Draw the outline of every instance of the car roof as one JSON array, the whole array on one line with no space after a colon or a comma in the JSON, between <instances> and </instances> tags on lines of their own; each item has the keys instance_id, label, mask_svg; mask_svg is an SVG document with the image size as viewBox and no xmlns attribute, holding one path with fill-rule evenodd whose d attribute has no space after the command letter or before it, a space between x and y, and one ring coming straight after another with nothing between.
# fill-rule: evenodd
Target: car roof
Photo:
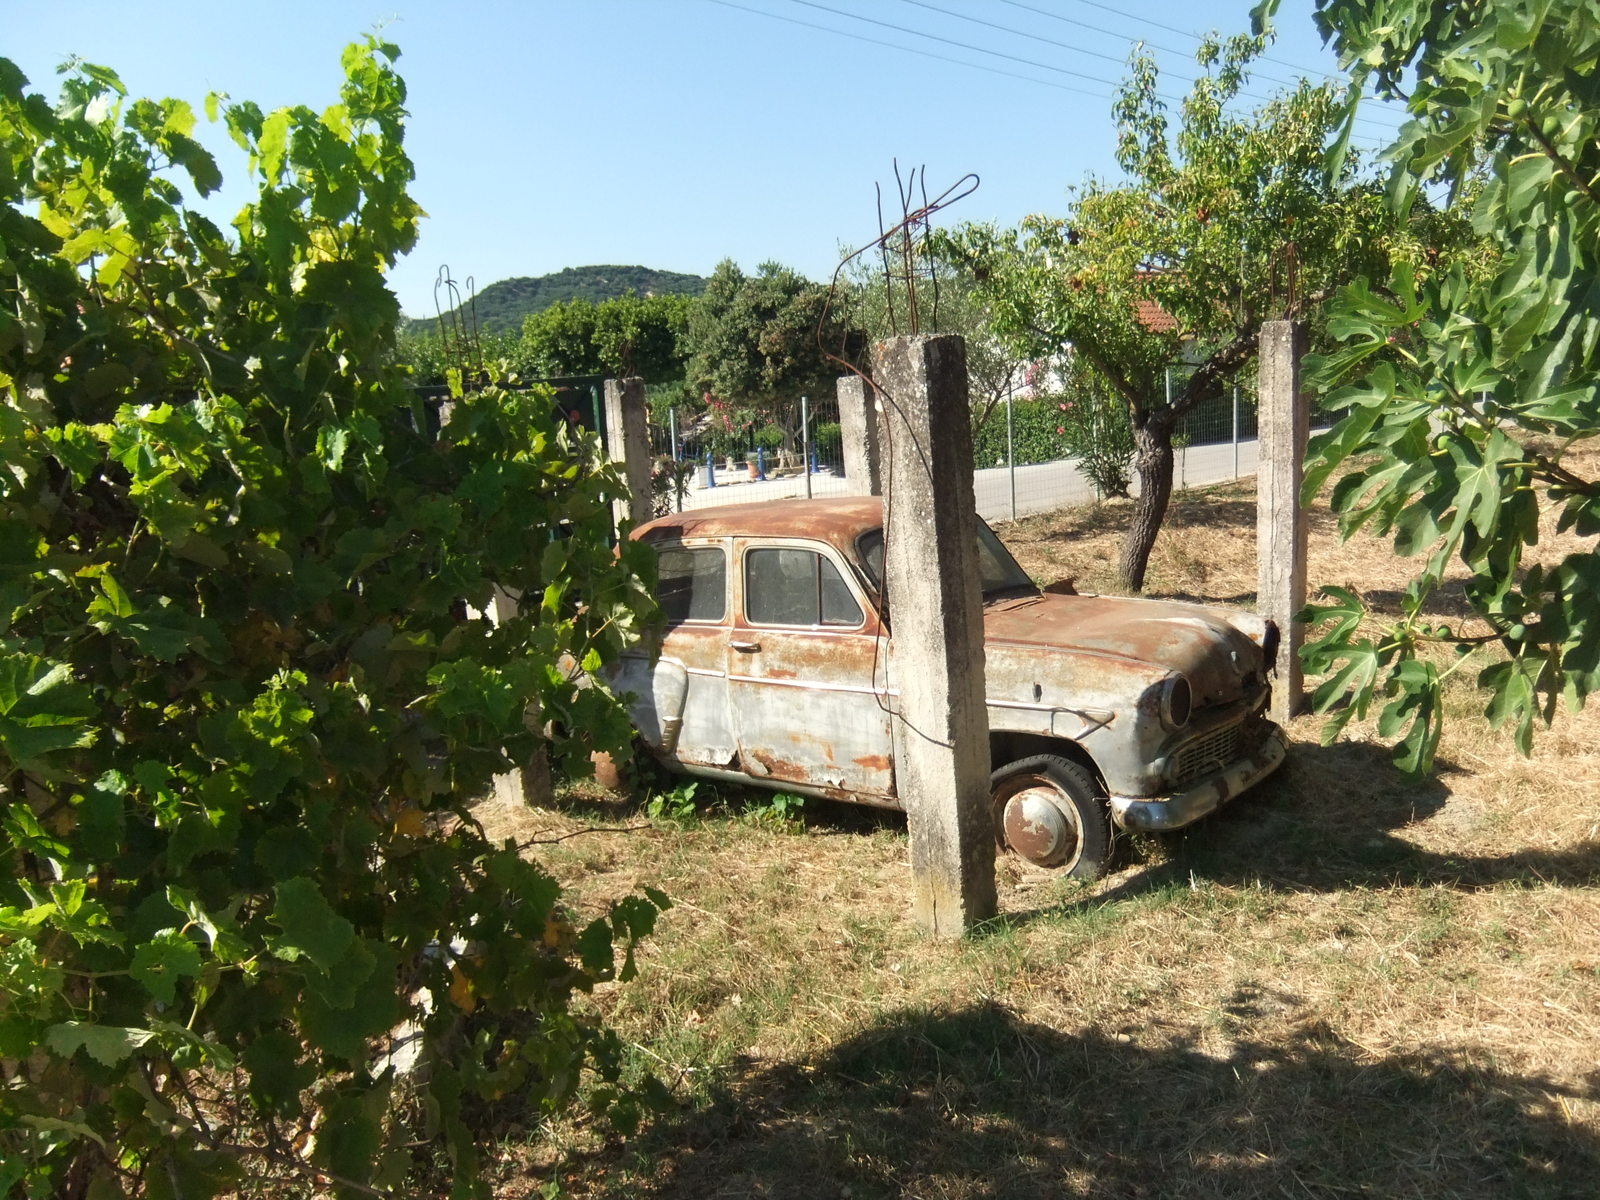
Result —
<instances>
[{"instance_id":1,"label":"car roof","mask_svg":"<svg viewBox=\"0 0 1600 1200\"><path fill-rule=\"evenodd\" d=\"M634 531L632 537L655 542L707 537L794 537L825 541L848 551L860 533L883 525L883 504L878 495L811 499L779 500L712 506L674 514L648 522Z\"/></svg>"}]
</instances>

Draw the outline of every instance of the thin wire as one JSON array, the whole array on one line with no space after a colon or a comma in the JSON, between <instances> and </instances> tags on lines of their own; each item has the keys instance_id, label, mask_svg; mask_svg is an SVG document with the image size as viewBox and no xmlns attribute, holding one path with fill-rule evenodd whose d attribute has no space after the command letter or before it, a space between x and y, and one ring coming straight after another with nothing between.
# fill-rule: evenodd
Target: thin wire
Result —
<instances>
[{"instance_id":1,"label":"thin wire","mask_svg":"<svg viewBox=\"0 0 1600 1200\"><path fill-rule=\"evenodd\" d=\"M903 3L1030 40L1111 62L1120 67L1126 65L1125 57L1077 46L965 14L921 0L902 0ZM1179 79L1193 80L1194 76L1176 75Z\"/></svg>"},{"instance_id":2,"label":"thin wire","mask_svg":"<svg viewBox=\"0 0 1600 1200\"><path fill-rule=\"evenodd\" d=\"M1016 0L1002 0L1002 2L1031 13L1118 39L1141 40L1154 49L1188 58L1192 52L1163 45L1141 36L1113 30L1069 17ZM1285 86L1294 86L1291 82L1275 78L1258 72L1260 78ZM1198 42L1203 39L1191 34L1183 34Z\"/></svg>"},{"instance_id":3,"label":"thin wire","mask_svg":"<svg viewBox=\"0 0 1600 1200\"><path fill-rule=\"evenodd\" d=\"M1000 58L1039 69L1046 70L1100 84L1115 89L1119 86L1117 82L1066 68L976 46L904 26L830 7L812 0L790 0L793 3L839 16L964 49Z\"/></svg>"},{"instance_id":4,"label":"thin wire","mask_svg":"<svg viewBox=\"0 0 1600 1200\"><path fill-rule=\"evenodd\" d=\"M843 30L751 7L728 0L709 0L713 4L858 41L882 46L926 57L1103 100L1113 99L1121 85L1099 77L993 50L840 10L812 0L790 0L794 3L849 19L885 27L900 32L992 56L1102 84L1113 89L1109 92L1098 92L1035 78ZM1183 105L1183 97L1167 92L1156 92L1156 97L1175 105ZM1351 138L1354 144L1370 149L1380 149L1383 144L1373 139Z\"/></svg>"},{"instance_id":5,"label":"thin wire","mask_svg":"<svg viewBox=\"0 0 1600 1200\"><path fill-rule=\"evenodd\" d=\"M1078 0L1078 2L1129 20L1142 22L1196 41L1204 40L1194 33L1175 26L1165 24L1143 15L1135 15L1096 0ZM1312 69L1263 54L1263 59L1301 74L1312 75L1327 75L1329 72Z\"/></svg>"},{"instance_id":6,"label":"thin wire","mask_svg":"<svg viewBox=\"0 0 1600 1200\"><path fill-rule=\"evenodd\" d=\"M1127 66L1127 57L1114 55L1063 42L940 7L923 0L902 0L904 3L1051 46L1112 62L1120 66ZM1200 76L1164 69L1163 74L1185 82L1195 83ZM1240 89L1236 95L1260 101L1269 104L1272 97ZM1169 50L1165 52L1179 54L1182 58L1181 52ZM1044 10L1029 9L1038 13Z\"/></svg>"},{"instance_id":7,"label":"thin wire","mask_svg":"<svg viewBox=\"0 0 1600 1200\"><path fill-rule=\"evenodd\" d=\"M1184 51L1146 39L1142 35L1120 32L1087 22L1077 20L1016 0L1002 0L1002 2L1022 10L1111 37L1142 41L1154 49L1182 57L1190 57L1193 51ZM1267 82L1290 88L1297 86L1298 80L1286 80L1263 72L1252 64L1251 75ZM1358 116L1357 121L1378 126L1389 131L1397 130L1399 125L1392 125L1369 116ZM1150 23L1177 33L1198 43L1205 41L1202 37L1151 21ZM1306 71L1301 74L1325 78L1332 77L1334 73L1326 71L1312 72ZM1109 57L1104 54L1077 47L1068 48L1099 57ZM1020 31L1025 37L1030 37L1056 45L1064 44ZM1259 94L1242 91L1238 94L1261 100L1270 99ZM1387 117L1393 116L1401 122L1405 119L1379 109L1378 116ZM904 2L931 8L920 0L904 0ZM1258 57L1258 61L1279 61L1269 60L1263 55ZM1143 20L1147 18L1130 18L1134 20ZM1178 75L1177 78L1194 78Z\"/></svg>"},{"instance_id":8,"label":"thin wire","mask_svg":"<svg viewBox=\"0 0 1600 1200\"><path fill-rule=\"evenodd\" d=\"M1097 99L1108 100L1112 95L1048 80L1043 80L1017 73L875 38L851 33L843 30L751 7L728 0L708 0L713 4L767 18L848 38L852 40L898 50L910 54L963 66L975 70L998 75Z\"/></svg>"}]
</instances>

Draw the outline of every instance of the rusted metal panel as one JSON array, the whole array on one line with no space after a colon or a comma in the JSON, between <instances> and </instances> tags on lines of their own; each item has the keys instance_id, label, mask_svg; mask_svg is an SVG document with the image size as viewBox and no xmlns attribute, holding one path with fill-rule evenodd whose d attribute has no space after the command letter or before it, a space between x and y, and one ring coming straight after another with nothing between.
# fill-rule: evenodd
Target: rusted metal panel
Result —
<instances>
[{"instance_id":1,"label":"rusted metal panel","mask_svg":"<svg viewBox=\"0 0 1600 1200\"><path fill-rule=\"evenodd\" d=\"M784 540L739 538L735 542L735 614L728 655L729 695L742 763L753 779L765 782L806 782L847 795L894 796L894 784L889 702L882 685L884 649L875 608L861 592L845 559L826 541L813 541L809 535ZM861 623L856 627L760 625L749 620L744 563L749 552L775 547L809 548L833 562L861 610Z\"/></svg>"},{"instance_id":2,"label":"rusted metal panel","mask_svg":"<svg viewBox=\"0 0 1600 1200\"><path fill-rule=\"evenodd\" d=\"M663 517L640 527L633 536L650 541L674 541L707 538L800 539L828 543L848 555L854 554L854 541L863 531L883 525L881 497L838 497L788 503L778 501L713 506Z\"/></svg>"}]
</instances>

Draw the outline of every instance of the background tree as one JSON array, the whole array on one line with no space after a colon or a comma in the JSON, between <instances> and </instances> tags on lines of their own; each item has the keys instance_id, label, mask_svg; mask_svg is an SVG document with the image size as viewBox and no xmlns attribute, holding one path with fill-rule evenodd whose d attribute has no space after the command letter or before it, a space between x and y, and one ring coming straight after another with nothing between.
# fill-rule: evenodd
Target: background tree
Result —
<instances>
[{"instance_id":1,"label":"background tree","mask_svg":"<svg viewBox=\"0 0 1600 1200\"><path fill-rule=\"evenodd\" d=\"M1560 702L1576 710L1600 684L1600 560L1591 548L1568 554L1555 567L1524 566L1524 554L1548 519L1583 536L1600 532L1600 483L1572 466L1569 455L1600 430L1600 54L1600 23L1589 0L1498 0L1493 4L1429 0L1318 0L1316 20L1351 74L1344 124L1346 136L1367 86L1406 100L1410 116L1392 149L1391 195L1401 210L1429 182L1472 193L1471 221L1499 253L1482 271L1452 270L1421 279L1404 264L1378 286L1361 280L1339 297L1332 326L1346 344L1321 363L1316 379L1346 416L1315 445L1307 492L1339 474L1332 498L1347 536L1363 526L1393 536L1399 553L1426 555L1398 622L1374 637L1364 635L1365 606L1349 591L1328 589L1332 602L1313 611L1326 625L1323 637L1305 649L1308 668L1330 672L1314 699L1318 710L1338 709L1327 737L1381 698L1380 733L1399 734L1401 764L1422 770L1431 763L1440 732L1442 681L1470 661L1478 662L1490 721L1515 724L1518 745L1527 752L1536 722L1548 723ZM1465 596L1482 623L1475 629L1431 623L1422 608L1455 559L1471 570ZM1440 647L1454 648L1456 661L1441 668ZM1275 12L1274 1L1257 9L1258 21Z\"/></svg>"},{"instance_id":2,"label":"background tree","mask_svg":"<svg viewBox=\"0 0 1600 1200\"><path fill-rule=\"evenodd\" d=\"M973 436L977 438L1008 397L1023 386L1030 363L993 332L993 316L985 299L960 261L935 261L932 268L938 272L936 287L925 280L919 286L921 332L961 334L966 344ZM846 303L851 320L873 341L904 332L904 312L895 312L881 262L866 254L849 267ZM899 295L903 286L895 283L895 296Z\"/></svg>"},{"instance_id":3,"label":"background tree","mask_svg":"<svg viewBox=\"0 0 1600 1200\"><path fill-rule=\"evenodd\" d=\"M596 303L582 299L557 303L524 319L521 350L542 374L553 376L599 374L617 378L637 376L654 385L684 379L686 356L680 346L693 298L680 295L640 296L629 291L625 296Z\"/></svg>"},{"instance_id":4,"label":"background tree","mask_svg":"<svg viewBox=\"0 0 1600 1200\"><path fill-rule=\"evenodd\" d=\"M823 348L848 359L860 353L838 308L828 304L828 289L774 262L762 263L754 276L746 276L731 259L717 265L705 291L689 310L685 346L689 353L688 382L694 393L708 398L726 414L738 409L740 423L777 421L791 437L798 430L800 396L832 397L841 368L825 356Z\"/></svg>"},{"instance_id":5,"label":"background tree","mask_svg":"<svg viewBox=\"0 0 1600 1200\"><path fill-rule=\"evenodd\" d=\"M1230 114L1258 41L1236 37L1225 44L1205 43L1197 59L1205 70L1182 104L1178 128L1170 130L1152 59L1138 55L1114 109L1119 129L1118 160L1127 180L1115 186L1091 179L1081 188L1067 218L1031 217L1014 231L970 226L956 230L946 245L974 273L1000 333L1025 356L1059 357L1071 347L1123 399L1133 427L1140 489L1118 567L1128 588L1138 590L1172 491L1174 433L1182 416L1223 389L1255 355L1262 320L1303 315L1365 265L1424 256L1425 246L1346 162L1332 178L1324 173L1324 147L1337 120L1338 104L1331 89L1303 83L1245 117ZM1174 373L1171 400L1166 399L1166 371L1184 361L1193 369Z\"/></svg>"},{"instance_id":6,"label":"background tree","mask_svg":"<svg viewBox=\"0 0 1600 1200\"><path fill-rule=\"evenodd\" d=\"M557 757L586 758L591 744L625 745L627 720L602 689L578 689L563 663L602 664L650 609L636 547L611 547L609 505L622 486L595 446L551 424L549 396L488 389L461 395L443 428L389 362L398 307L383 274L416 237L395 47L372 40L346 50L341 100L322 111L209 101L248 158L256 192L227 237L183 199L222 182L184 101L130 100L111 70L77 65L54 109L0 59L0 812L0 1193L31 1196L196 1195L298 1179L350 1195L416 1181L425 1194L484 1192L473 1154L492 1098L516 1097L532 1117L571 1101L587 1068L616 1083L623 1067L620 1042L569 1004L573 993L633 970L612 956L649 928L663 896L626 898L579 932L562 909L559 884L510 845L489 845L467 807L494 774L528 758L543 740L525 719L530 705L585 740L552 744ZM382 1049L399 1021L414 1022L419 1069L402 1081ZM523 595L522 612L498 625L467 616L501 587ZM590 1095L627 1122L634 1101L610 1085Z\"/></svg>"},{"instance_id":7,"label":"background tree","mask_svg":"<svg viewBox=\"0 0 1600 1200\"><path fill-rule=\"evenodd\" d=\"M556 303L524 318L521 336L522 347L538 374L555 377L604 374L605 365L601 348L597 340L597 305L585 298Z\"/></svg>"}]
</instances>

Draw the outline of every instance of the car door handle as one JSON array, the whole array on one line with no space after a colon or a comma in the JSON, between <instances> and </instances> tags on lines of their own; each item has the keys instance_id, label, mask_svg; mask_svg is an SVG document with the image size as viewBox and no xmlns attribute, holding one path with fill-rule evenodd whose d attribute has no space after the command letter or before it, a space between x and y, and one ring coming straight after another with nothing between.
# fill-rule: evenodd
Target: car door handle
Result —
<instances>
[{"instance_id":1,"label":"car door handle","mask_svg":"<svg viewBox=\"0 0 1600 1200\"><path fill-rule=\"evenodd\" d=\"M759 642L747 641L731 641L730 645L733 650L746 653L758 652L761 647Z\"/></svg>"}]
</instances>

